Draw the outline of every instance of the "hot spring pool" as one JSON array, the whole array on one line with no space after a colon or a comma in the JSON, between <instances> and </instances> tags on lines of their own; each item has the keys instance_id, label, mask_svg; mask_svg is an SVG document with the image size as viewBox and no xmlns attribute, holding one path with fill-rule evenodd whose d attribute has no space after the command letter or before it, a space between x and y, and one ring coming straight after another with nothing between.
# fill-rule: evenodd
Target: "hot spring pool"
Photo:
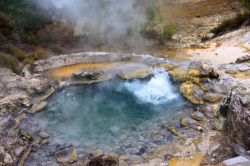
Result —
<instances>
[{"instance_id":1,"label":"hot spring pool","mask_svg":"<svg viewBox=\"0 0 250 166\"><path fill-rule=\"evenodd\" d=\"M122 150L125 154L127 149L132 148L139 144L147 149L159 143L153 141L154 133L160 122L166 122L170 124L179 123L179 119L186 114L183 109L190 106L179 94L177 89L172 85L166 72L157 70L152 78L145 80L141 80L125 81L117 79L92 85L78 86L74 86L68 87L56 93L49 99L47 108L29 118L22 126L24 128L32 128L33 131L42 129L48 132L50 136L49 144L73 145L87 149L101 149L109 152L112 151ZM166 126L160 129L163 130L160 142L167 142L169 137L163 134L167 132Z\"/></svg>"}]
</instances>

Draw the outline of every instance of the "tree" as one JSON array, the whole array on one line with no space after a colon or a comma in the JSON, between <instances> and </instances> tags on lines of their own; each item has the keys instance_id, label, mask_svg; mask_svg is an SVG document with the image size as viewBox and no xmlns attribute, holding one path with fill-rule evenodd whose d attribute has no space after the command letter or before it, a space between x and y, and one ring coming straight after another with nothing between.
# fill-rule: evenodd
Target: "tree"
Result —
<instances>
[{"instance_id":1,"label":"tree","mask_svg":"<svg viewBox=\"0 0 250 166\"><path fill-rule=\"evenodd\" d=\"M250 0L240 0L243 5L247 7L245 8L248 8L250 11Z\"/></svg>"},{"instance_id":2,"label":"tree","mask_svg":"<svg viewBox=\"0 0 250 166\"><path fill-rule=\"evenodd\" d=\"M15 20L17 28L24 31L37 31L39 30L47 24L52 22L52 18L48 13L47 9L43 8L38 5L37 4L35 0L1 0L0 3L0 11L1 11L9 15Z\"/></svg>"}]
</instances>

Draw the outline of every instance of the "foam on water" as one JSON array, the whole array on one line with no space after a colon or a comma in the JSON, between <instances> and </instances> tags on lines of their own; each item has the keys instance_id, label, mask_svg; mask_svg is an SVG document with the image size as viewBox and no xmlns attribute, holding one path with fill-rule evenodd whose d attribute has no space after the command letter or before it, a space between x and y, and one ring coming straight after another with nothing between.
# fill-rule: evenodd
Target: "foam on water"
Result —
<instances>
[{"instance_id":1,"label":"foam on water","mask_svg":"<svg viewBox=\"0 0 250 166\"><path fill-rule=\"evenodd\" d=\"M146 103L156 104L154 105L162 104L166 102L177 98L179 96L173 91L173 87L170 82L168 74L162 69L156 69L154 72L154 76L147 82L145 84L145 81L137 80L131 82L127 82L123 84L123 86L137 97L139 101Z\"/></svg>"}]
</instances>

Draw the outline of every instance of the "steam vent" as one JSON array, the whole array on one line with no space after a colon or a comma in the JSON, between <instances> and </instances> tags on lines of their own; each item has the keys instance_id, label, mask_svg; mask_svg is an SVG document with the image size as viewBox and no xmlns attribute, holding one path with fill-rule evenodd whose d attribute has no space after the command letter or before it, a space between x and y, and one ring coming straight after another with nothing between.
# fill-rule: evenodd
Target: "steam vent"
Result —
<instances>
[{"instance_id":1,"label":"steam vent","mask_svg":"<svg viewBox=\"0 0 250 166\"><path fill-rule=\"evenodd\" d=\"M127 0L40 0L21 0L17 1L1 0L0 5L0 166L129 166L250 166L250 0L245 0Z\"/></svg>"}]
</instances>

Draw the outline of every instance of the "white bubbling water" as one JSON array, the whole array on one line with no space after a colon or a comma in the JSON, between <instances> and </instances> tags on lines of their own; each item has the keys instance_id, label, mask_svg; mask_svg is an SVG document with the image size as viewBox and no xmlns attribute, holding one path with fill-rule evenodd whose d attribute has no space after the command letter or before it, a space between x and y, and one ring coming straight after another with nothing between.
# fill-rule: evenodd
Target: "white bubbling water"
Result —
<instances>
[{"instance_id":1,"label":"white bubbling water","mask_svg":"<svg viewBox=\"0 0 250 166\"><path fill-rule=\"evenodd\" d=\"M149 103L157 105L159 104L163 104L168 101L178 98L178 94L175 93L169 79L168 73L163 70L164 69L156 69L154 73L154 76L147 82L136 80L131 82L127 82L123 85L128 91L132 93L137 97L139 101L145 103Z\"/></svg>"}]
</instances>

